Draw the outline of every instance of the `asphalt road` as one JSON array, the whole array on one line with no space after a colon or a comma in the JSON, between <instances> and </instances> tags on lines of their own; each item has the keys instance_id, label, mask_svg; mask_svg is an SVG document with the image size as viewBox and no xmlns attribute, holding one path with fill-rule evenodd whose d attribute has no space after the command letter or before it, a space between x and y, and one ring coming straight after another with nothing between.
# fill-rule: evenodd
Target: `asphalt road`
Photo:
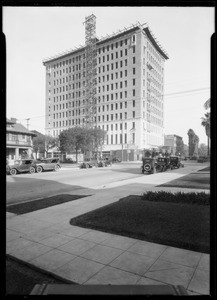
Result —
<instances>
[{"instance_id":1,"label":"asphalt road","mask_svg":"<svg viewBox=\"0 0 217 300\"><path fill-rule=\"evenodd\" d=\"M112 166L102 168L80 169L76 169L69 166L63 165L62 170L31 174L20 174L13 176L7 174L6 183L6 200L8 205L10 204L22 202L40 198L48 197L59 194L69 192L75 194L90 194L90 192L100 188L104 185L110 185L119 183L123 184L125 180L132 179L139 179L145 176L151 176L153 180L155 175L141 174L141 162L130 162L128 163L113 164ZM178 174L188 174L206 166L207 165L191 162L186 162L184 168L169 170L161 176L167 176L171 173ZM151 178L148 178L149 183Z\"/></svg>"}]
</instances>

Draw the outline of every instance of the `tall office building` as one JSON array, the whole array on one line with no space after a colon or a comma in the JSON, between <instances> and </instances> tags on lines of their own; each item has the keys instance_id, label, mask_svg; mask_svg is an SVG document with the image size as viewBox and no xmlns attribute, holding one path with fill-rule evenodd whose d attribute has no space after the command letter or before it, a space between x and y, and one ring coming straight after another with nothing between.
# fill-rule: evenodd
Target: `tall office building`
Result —
<instances>
[{"instance_id":1,"label":"tall office building","mask_svg":"<svg viewBox=\"0 0 217 300\"><path fill-rule=\"evenodd\" d=\"M150 30L148 26L137 24L102 39L96 39L96 55L95 93L96 101L94 118L96 126L105 130L107 134L104 146L102 150L105 153L113 153L125 160L131 160L140 159L144 148L154 148L164 145L164 64L168 57ZM76 126L84 126L86 121L86 73L87 69L85 56L87 52L84 46L52 58L46 59L43 63L46 68L46 134L57 136L62 130Z\"/></svg>"}]
</instances>

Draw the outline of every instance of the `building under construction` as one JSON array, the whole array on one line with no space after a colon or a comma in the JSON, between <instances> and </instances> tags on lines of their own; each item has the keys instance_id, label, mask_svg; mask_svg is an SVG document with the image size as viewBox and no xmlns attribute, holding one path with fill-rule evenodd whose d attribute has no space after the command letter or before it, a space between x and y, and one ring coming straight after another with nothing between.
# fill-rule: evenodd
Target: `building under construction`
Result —
<instances>
[{"instance_id":1,"label":"building under construction","mask_svg":"<svg viewBox=\"0 0 217 300\"><path fill-rule=\"evenodd\" d=\"M97 127L106 130L107 134L102 153L113 155L124 160L134 160L141 159L143 148L154 148L164 145L164 63L168 56L154 36L147 24L136 24L100 39L96 38L96 18L93 14L84 20L85 32L85 45L47 59L42 62L46 68L46 134L57 137L61 131L75 126Z\"/></svg>"}]
</instances>

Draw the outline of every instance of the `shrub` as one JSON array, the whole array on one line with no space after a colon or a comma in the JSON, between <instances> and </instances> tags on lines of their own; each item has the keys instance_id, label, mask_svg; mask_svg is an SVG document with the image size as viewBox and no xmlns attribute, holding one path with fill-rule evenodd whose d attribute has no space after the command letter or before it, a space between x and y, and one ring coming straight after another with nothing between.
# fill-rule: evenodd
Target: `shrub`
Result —
<instances>
[{"instance_id":1,"label":"shrub","mask_svg":"<svg viewBox=\"0 0 217 300\"><path fill-rule=\"evenodd\" d=\"M141 200L149 201L162 202L184 203L190 204L205 205L210 205L210 195L205 193L206 192L194 193L195 192L188 193L184 193L180 192L174 193L163 191L156 192L148 191L141 196Z\"/></svg>"}]
</instances>

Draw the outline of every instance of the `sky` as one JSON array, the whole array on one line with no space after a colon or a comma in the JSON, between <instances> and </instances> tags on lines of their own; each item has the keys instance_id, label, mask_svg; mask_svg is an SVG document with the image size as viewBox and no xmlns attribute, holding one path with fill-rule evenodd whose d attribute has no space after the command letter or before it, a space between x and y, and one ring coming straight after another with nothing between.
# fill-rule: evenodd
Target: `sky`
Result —
<instances>
[{"instance_id":1,"label":"sky","mask_svg":"<svg viewBox=\"0 0 217 300\"><path fill-rule=\"evenodd\" d=\"M215 27L214 7L108 7L15 7L4 6L3 11L3 32L6 38L6 118L14 117L26 127L29 122L29 129L45 133L45 68L43 64L43 60L79 46L85 44L85 29L83 24L85 17L93 13L96 17L96 34L98 38L104 37L139 22L142 24L147 23L153 34L168 54L169 58L165 63L165 94L164 98L165 106L165 123L164 130L165 134L175 134L183 137L184 144L188 144L187 132L191 127L200 139L199 143L207 143L204 127L201 126L201 118L206 112L203 106L206 100L210 98L210 69L211 65L210 50L210 39Z\"/></svg>"}]
</instances>

